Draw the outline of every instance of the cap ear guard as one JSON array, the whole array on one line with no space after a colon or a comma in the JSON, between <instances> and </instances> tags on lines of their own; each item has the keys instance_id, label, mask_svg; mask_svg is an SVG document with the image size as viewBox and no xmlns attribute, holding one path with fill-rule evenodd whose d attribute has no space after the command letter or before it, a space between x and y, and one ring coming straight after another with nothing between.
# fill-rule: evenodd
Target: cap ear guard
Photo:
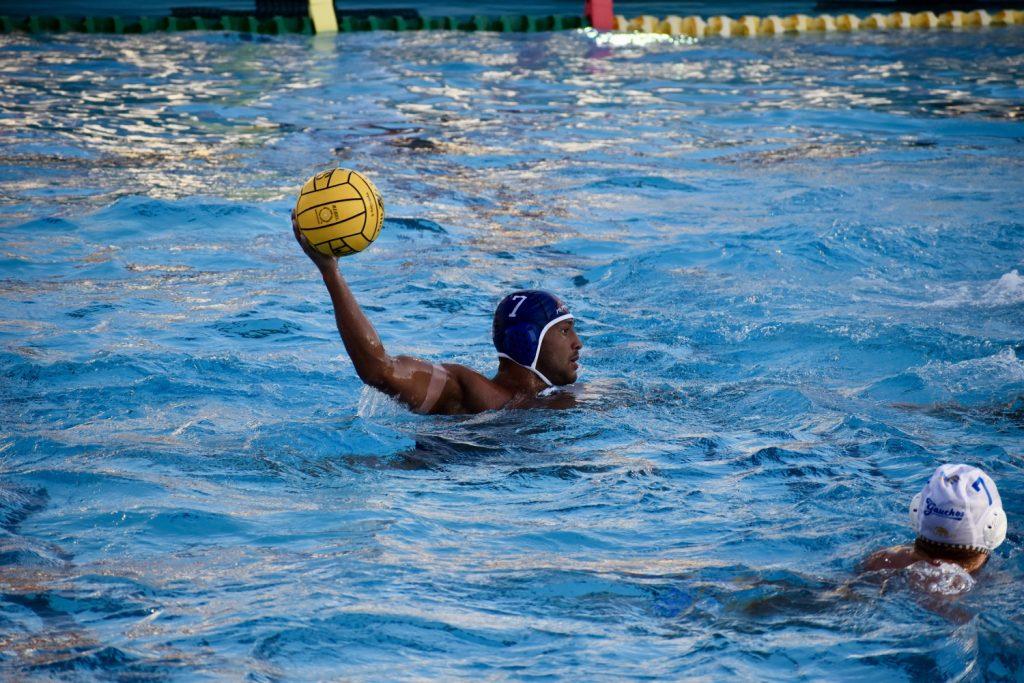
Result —
<instances>
[{"instance_id":1,"label":"cap ear guard","mask_svg":"<svg viewBox=\"0 0 1024 683\"><path fill-rule=\"evenodd\" d=\"M922 493L918 493L912 500L910 505L909 512L912 527L915 533L920 533L920 517L919 513L922 501Z\"/></svg>"},{"instance_id":2,"label":"cap ear guard","mask_svg":"<svg viewBox=\"0 0 1024 683\"><path fill-rule=\"evenodd\" d=\"M1005 514L1002 510L995 509L989 512L984 520L982 530L983 540L986 546L990 550L994 550L1005 541L1007 530L1007 520Z\"/></svg>"},{"instance_id":3,"label":"cap ear guard","mask_svg":"<svg viewBox=\"0 0 1024 683\"><path fill-rule=\"evenodd\" d=\"M536 331L527 325L516 325L505 329L502 346L505 350L505 355L520 365L529 366L534 354L534 347L538 346Z\"/></svg>"}]
</instances>

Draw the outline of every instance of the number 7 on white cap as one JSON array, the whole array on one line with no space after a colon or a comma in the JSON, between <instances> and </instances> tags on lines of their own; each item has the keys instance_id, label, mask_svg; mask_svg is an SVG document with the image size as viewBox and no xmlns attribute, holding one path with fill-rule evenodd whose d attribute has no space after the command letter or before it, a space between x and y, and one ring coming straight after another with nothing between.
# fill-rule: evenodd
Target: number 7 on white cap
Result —
<instances>
[{"instance_id":1,"label":"number 7 on white cap","mask_svg":"<svg viewBox=\"0 0 1024 683\"><path fill-rule=\"evenodd\" d=\"M988 498L989 505L992 505L993 501L992 497L983 478L979 476L972 485L973 490L980 492L983 487ZM979 488L979 483L980 485L981 488Z\"/></svg>"}]
</instances>

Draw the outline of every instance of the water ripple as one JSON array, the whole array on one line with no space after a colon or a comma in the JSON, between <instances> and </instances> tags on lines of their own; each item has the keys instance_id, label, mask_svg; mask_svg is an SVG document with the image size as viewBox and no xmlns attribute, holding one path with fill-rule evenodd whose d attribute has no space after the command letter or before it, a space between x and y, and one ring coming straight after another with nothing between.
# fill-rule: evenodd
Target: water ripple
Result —
<instances>
[{"instance_id":1,"label":"water ripple","mask_svg":"<svg viewBox=\"0 0 1024 683\"><path fill-rule=\"evenodd\" d=\"M221 34L0 36L5 92L0 112L0 677L235 678L486 678L1007 678L1020 669L1021 494L1022 360L1021 84L1024 80L1020 26L984 32L868 33L737 41L599 43L580 33L529 35L410 33L345 34L336 40ZM390 213L381 237L368 253L341 262L346 277L392 351L495 370L489 320L495 302L512 288L543 287L561 292L577 314L585 367L572 410L422 418L360 384L341 345L320 278L296 249L286 219L300 180L332 163L362 168L381 188ZM868 551L909 540L905 505L931 467L955 459L982 465L998 480L1012 529L976 582L939 576L954 596L922 597L912 577L883 584L855 570Z\"/></svg>"}]
</instances>

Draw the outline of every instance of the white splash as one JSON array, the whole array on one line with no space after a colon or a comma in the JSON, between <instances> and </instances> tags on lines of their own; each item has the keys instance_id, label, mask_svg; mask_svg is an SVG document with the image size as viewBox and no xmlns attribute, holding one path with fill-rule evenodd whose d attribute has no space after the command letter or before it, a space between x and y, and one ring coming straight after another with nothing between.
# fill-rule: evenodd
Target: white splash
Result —
<instances>
[{"instance_id":1,"label":"white splash","mask_svg":"<svg viewBox=\"0 0 1024 683\"><path fill-rule=\"evenodd\" d=\"M1013 269L996 280L979 283L960 283L949 295L925 305L930 308L958 308L963 307L988 308L996 308L1024 304L1024 276L1020 275L1017 269Z\"/></svg>"},{"instance_id":2,"label":"white splash","mask_svg":"<svg viewBox=\"0 0 1024 683\"><path fill-rule=\"evenodd\" d=\"M580 30L582 34L591 39L599 46L612 47L643 47L654 44L695 44L696 40L686 36L672 36L667 34L635 32L599 32L592 28L585 28Z\"/></svg>"},{"instance_id":3,"label":"white splash","mask_svg":"<svg viewBox=\"0 0 1024 683\"><path fill-rule=\"evenodd\" d=\"M930 562L922 561L915 563L907 568L908 581L912 586L929 593L937 595L959 595L970 591L975 583L974 578L961 566L953 563L943 562L936 564Z\"/></svg>"},{"instance_id":4,"label":"white splash","mask_svg":"<svg viewBox=\"0 0 1024 683\"><path fill-rule=\"evenodd\" d=\"M999 277L998 281L991 285L982 297L982 301L997 306L1010 305L1024 303L1024 277L1015 269Z\"/></svg>"},{"instance_id":5,"label":"white splash","mask_svg":"<svg viewBox=\"0 0 1024 683\"><path fill-rule=\"evenodd\" d=\"M1010 385L1024 382L1024 361L1018 358L1012 347L1006 347L994 355L957 362L933 361L912 370L929 385L941 388L953 394L962 394L1001 390Z\"/></svg>"},{"instance_id":6,"label":"white splash","mask_svg":"<svg viewBox=\"0 0 1024 683\"><path fill-rule=\"evenodd\" d=\"M408 411L394 399L368 386L364 386L361 391L358 403L357 414L360 418L367 419L379 417L405 415Z\"/></svg>"}]
</instances>

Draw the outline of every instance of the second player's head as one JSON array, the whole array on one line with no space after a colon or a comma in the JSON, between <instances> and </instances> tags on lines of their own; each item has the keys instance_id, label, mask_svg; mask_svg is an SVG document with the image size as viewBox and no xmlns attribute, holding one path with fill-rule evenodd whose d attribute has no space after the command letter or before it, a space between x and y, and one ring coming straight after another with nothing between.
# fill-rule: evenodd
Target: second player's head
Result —
<instances>
[{"instance_id":1,"label":"second player's head","mask_svg":"<svg viewBox=\"0 0 1024 683\"><path fill-rule=\"evenodd\" d=\"M980 469L963 464L946 464L937 468L921 492L914 497L910 507L911 523L918 536L918 542L926 544L928 550L943 553L989 553L1001 544L1006 537L1007 523L1000 497L994 481Z\"/></svg>"}]
</instances>

